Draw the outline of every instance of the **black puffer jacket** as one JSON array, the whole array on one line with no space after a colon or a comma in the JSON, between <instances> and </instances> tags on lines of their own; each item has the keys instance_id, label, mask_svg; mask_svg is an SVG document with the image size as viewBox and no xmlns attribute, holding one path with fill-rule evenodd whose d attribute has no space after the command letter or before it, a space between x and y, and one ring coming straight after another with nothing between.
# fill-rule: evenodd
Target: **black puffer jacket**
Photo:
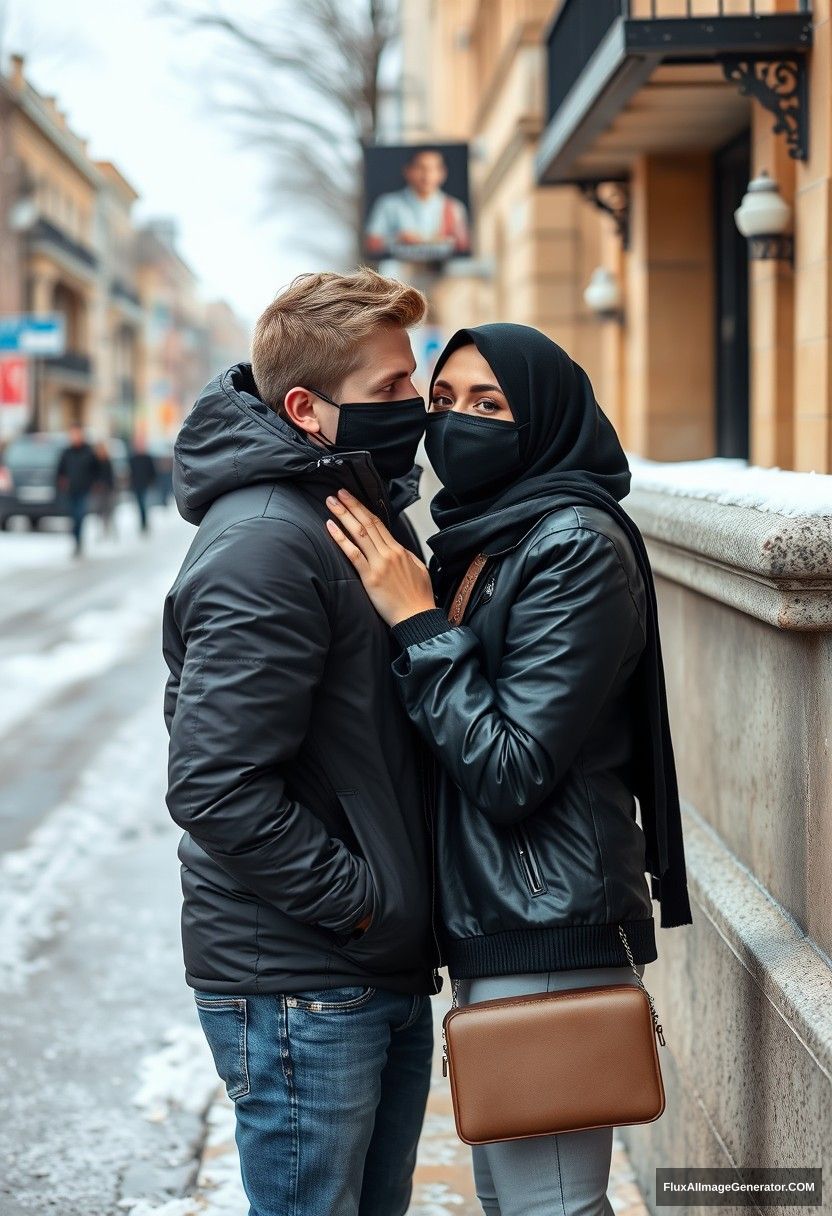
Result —
<instances>
[{"instance_id":1,"label":"black puffer jacket","mask_svg":"<svg viewBox=\"0 0 832 1216\"><path fill-rule=\"evenodd\" d=\"M633 713L631 677L645 643L645 588L629 542L620 525L604 510L583 506L553 510L539 518L516 544L491 557L479 578L461 626L452 627L440 609L419 613L393 628L405 650L393 664L407 711L442 762L436 823L444 944L452 977L464 977L628 964L616 925L621 922L637 963L657 959L651 898L646 878L645 837L636 819L631 772L634 732L641 728Z\"/></svg>"},{"instance_id":2,"label":"black puffer jacket","mask_svg":"<svg viewBox=\"0 0 832 1216\"><path fill-rule=\"evenodd\" d=\"M391 522L404 544L413 536L395 520L389 497L366 452L335 458L311 446L258 399L248 363L230 368L208 385L181 430L175 449L174 486L180 513L199 528L165 603L164 652L169 671L164 712L170 736L168 808L183 832L179 848L184 899L182 930L187 982L193 987L232 993L287 991L358 984L417 994L436 990L429 825L423 790L426 753L400 704L391 672L391 640L352 567L325 531L327 493L343 484ZM369 912L373 923L358 939L352 931ZM397 498L403 506L408 492L399 485Z\"/></svg>"}]
</instances>

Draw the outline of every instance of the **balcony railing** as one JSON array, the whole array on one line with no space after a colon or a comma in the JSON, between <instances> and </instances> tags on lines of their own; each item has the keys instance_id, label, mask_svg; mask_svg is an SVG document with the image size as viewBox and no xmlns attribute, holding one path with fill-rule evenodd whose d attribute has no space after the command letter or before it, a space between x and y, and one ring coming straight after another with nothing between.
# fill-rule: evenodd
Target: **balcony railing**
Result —
<instances>
[{"instance_id":1,"label":"balcony railing","mask_svg":"<svg viewBox=\"0 0 832 1216\"><path fill-rule=\"evenodd\" d=\"M552 116L570 91L593 54L616 19L627 15L629 5L621 0L596 0L588 5L582 0L566 0L549 35L549 98L548 115Z\"/></svg>"},{"instance_id":2,"label":"balcony railing","mask_svg":"<svg viewBox=\"0 0 832 1216\"><path fill-rule=\"evenodd\" d=\"M82 263L91 270L96 268L98 260L94 253L86 246L76 241L58 227L49 221L41 217L36 221L30 232L30 240L33 245L39 245L53 248L58 251L68 255Z\"/></svg>"},{"instance_id":3,"label":"balcony railing","mask_svg":"<svg viewBox=\"0 0 832 1216\"><path fill-rule=\"evenodd\" d=\"M137 307L141 307L141 301L138 293L123 280L118 278L114 278L111 283L110 288L111 295L115 298Z\"/></svg>"},{"instance_id":4,"label":"balcony railing","mask_svg":"<svg viewBox=\"0 0 832 1216\"><path fill-rule=\"evenodd\" d=\"M741 3L722 0L565 0L548 35L549 75L548 114L550 118L556 113L613 27L620 22L627 45L647 51L663 46L666 56L675 49L679 55L701 52L703 43L710 43L713 51L765 50L768 45L775 46L781 41L779 17L788 19L810 13L810 0L795 0L792 12L761 12L757 0L745 0Z\"/></svg>"},{"instance_id":5,"label":"balcony railing","mask_svg":"<svg viewBox=\"0 0 832 1216\"><path fill-rule=\"evenodd\" d=\"M805 61L812 44L813 26L809 0L793 0L790 10L761 11L757 0L564 0L547 34L548 70L548 116L537 157L537 180L550 183L609 179L626 175L626 160L607 149L599 156L590 154L599 139L661 64L720 64L725 78L743 94L755 97L774 115L776 132L786 134L790 155L804 159L808 154L808 96Z\"/></svg>"},{"instance_id":6,"label":"balcony railing","mask_svg":"<svg viewBox=\"0 0 832 1216\"><path fill-rule=\"evenodd\" d=\"M72 375L85 378L92 375L92 360L89 355L74 351L67 351L62 355L49 357L44 360L44 364L47 370L51 370L60 373L68 373Z\"/></svg>"}]
</instances>

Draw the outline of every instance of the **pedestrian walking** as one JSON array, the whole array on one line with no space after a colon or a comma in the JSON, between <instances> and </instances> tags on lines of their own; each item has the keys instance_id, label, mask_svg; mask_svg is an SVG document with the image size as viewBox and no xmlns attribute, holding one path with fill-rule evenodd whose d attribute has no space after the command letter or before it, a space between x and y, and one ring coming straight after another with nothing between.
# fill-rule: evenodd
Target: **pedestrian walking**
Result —
<instances>
[{"instance_id":1,"label":"pedestrian walking","mask_svg":"<svg viewBox=\"0 0 832 1216\"><path fill-rule=\"evenodd\" d=\"M393 667L407 713L441 761L436 827L443 946L461 1005L507 996L634 982L618 926L628 938L638 976L658 957L651 899L660 899L662 927L692 923L651 570L638 528L619 505L631 482L627 459L584 370L542 332L520 325L492 324L458 331L439 358L432 382L425 448L443 486L430 505L436 525L430 573L397 543L377 514L345 491L327 501L335 518L327 525L401 648ZM613 1127L477 1145L473 1151L477 1190L484 1212L515 1216L612 1216L607 1196Z\"/></svg>"},{"instance_id":2,"label":"pedestrian walking","mask_svg":"<svg viewBox=\"0 0 832 1216\"><path fill-rule=\"evenodd\" d=\"M155 460L147 450L142 439L136 441L134 447L129 456L130 484L138 508L141 532L146 533L149 529L148 493L156 486L158 474Z\"/></svg>"},{"instance_id":3,"label":"pedestrian walking","mask_svg":"<svg viewBox=\"0 0 832 1216\"><path fill-rule=\"evenodd\" d=\"M97 512L101 521L103 534L112 537L116 535L114 516L117 495L116 491L114 467L110 454L108 444L102 440L95 445L95 453L98 463L98 468L95 487Z\"/></svg>"},{"instance_id":4,"label":"pedestrian walking","mask_svg":"<svg viewBox=\"0 0 832 1216\"><path fill-rule=\"evenodd\" d=\"M302 275L265 310L256 327L251 362L231 366L206 386L175 442L174 490L179 512L199 530L165 603L163 639L169 669L164 713L170 734L168 808L184 834L179 845L184 901L182 928L186 974L217 1068L235 1105L241 1173L252 1216L403 1216L409 1205L417 1146L429 1091L433 1037L429 994L441 988L433 915L429 822L430 760L396 695L387 630L363 592L354 569L325 536L326 496L345 481L361 501L381 512L398 542L418 553L418 540L400 512L417 497L416 451L426 425L426 407L412 385L415 363L407 330L423 318L426 303L420 292L370 271Z\"/></svg>"},{"instance_id":5,"label":"pedestrian walking","mask_svg":"<svg viewBox=\"0 0 832 1216\"><path fill-rule=\"evenodd\" d=\"M82 540L84 520L88 511L90 494L99 474L99 463L92 446L87 442L82 425L73 422L69 430L69 444L61 453L56 472L56 486L58 493L65 496L68 505L74 540L74 554L77 558L83 553Z\"/></svg>"}]
</instances>

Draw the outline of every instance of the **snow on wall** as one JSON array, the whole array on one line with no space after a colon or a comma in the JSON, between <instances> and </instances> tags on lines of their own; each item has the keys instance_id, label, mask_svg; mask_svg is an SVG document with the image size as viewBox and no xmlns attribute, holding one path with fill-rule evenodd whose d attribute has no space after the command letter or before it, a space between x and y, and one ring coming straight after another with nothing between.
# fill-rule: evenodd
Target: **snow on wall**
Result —
<instances>
[{"instance_id":1,"label":"snow on wall","mask_svg":"<svg viewBox=\"0 0 832 1216\"><path fill-rule=\"evenodd\" d=\"M632 490L655 490L686 497L700 498L723 504L740 506L790 516L832 516L832 476L813 472L800 472L749 465L745 460L721 458L676 462L660 462L648 460L628 452L627 457L632 470Z\"/></svg>"}]
</instances>

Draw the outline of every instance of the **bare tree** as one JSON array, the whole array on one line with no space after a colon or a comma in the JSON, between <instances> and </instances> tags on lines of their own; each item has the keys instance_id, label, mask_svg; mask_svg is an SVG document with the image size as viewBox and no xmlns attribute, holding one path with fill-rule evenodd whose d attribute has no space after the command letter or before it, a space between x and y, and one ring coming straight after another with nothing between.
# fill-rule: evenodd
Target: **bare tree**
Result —
<instances>
[{"instance_id":1,"label":"bare tree","mask_svg":"<svg viewBox=\"0 0 832 1216\"><path fill-rule=\"evenodd\" d=\"M215 0L162 0L160 9L189 29L211 32L227 52L210 74L211 103L233 123L241 138L266 156L270 202L291 203L290 221L299 246L310 252L331 254L334 244L347 247L350 260L361 260L362 145L374 138L388 90L383 83L384 60L397 35L397 0L282 0L271 6L268 17L241 14L241 5Z\"/></svg>"}]
</instances>

